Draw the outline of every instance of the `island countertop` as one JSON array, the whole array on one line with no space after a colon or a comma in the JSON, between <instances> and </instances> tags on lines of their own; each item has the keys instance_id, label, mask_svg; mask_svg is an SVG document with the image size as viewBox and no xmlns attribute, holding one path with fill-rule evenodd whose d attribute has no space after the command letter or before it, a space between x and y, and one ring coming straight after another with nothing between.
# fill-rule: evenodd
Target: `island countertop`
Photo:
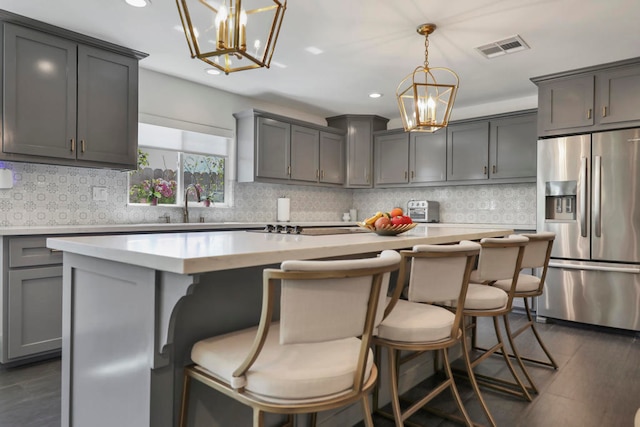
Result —
<instances>
[{"instance_id":1,"label":"island countertop","mask_svg":"<svg viewBox=\"0 0 640 427\"><path fill-rule=\"evenodd\" d=\"M360 233L318 236L264 233L248 231L230 231L186 233L139 234L54 238L47 239L47 246L52 249L179 274L193 274L278 263L288 259L314 259L381 251L387 249L404 249L419 244L434 244L451 243L463 240L475 240L487 237L498 237L510 234L514 230L498 228L433 227L421 224L414 229L397 236L379 236L373 233Z\"/></svg>"}]
</instances>

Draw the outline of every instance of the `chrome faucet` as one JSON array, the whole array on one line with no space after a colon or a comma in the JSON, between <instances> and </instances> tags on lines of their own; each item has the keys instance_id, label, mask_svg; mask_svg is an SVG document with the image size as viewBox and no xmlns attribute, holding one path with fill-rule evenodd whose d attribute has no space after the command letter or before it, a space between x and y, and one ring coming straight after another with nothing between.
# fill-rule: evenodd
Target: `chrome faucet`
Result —
<instances>
[{"instance_id":1,"label":"chrome faucet","mask_svg":"<svg viewBox=\"0 0 640 427\"><path fill-rule=\"evenodd\" d=\"M190 184L185 190L184 195L184 199L183 220L184 223L189 223L188 201L188 196L191 189L195 190L197 201L200 201L201 196L200 191L196 185L192 184Z\"/></svg>"}]
</instances>

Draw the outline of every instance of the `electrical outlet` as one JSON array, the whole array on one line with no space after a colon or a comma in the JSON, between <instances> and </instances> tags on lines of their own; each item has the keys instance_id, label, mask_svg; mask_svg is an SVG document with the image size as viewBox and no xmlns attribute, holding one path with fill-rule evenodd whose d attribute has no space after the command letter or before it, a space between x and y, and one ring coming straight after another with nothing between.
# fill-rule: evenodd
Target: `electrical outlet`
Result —
<instances>
[{"instance_id":1,"label":"electrical outlet","mask_svg":"<svg viewBox=\"0 0 640 427\"><path fill-rule=\"evenodd\" d=\"M93 192L93 200L96 201L107 201L107 188L105 187L101 187L95 186L92 188Z\"/></svg>"}]
</instances>

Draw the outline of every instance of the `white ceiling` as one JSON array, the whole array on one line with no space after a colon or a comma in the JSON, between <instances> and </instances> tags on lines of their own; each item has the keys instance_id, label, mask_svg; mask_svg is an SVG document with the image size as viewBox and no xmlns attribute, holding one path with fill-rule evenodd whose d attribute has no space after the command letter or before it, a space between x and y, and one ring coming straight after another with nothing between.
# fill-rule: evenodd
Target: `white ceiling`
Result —
<instances>
[{"instance_id":1,"label":"white ceiling","mask_svg":"<svg viewBox=\"0 0 640 427\"><path fill-rule=\"evenodd\" d=\"M639 26L640 0L295 0L289 0L280 36L273 60L285 64L287 68L260 69L213 76L203 73L208 64L190 57L184 35L173 28L180 24L175 0L153 0L149 8L132 8L122 0L0 0L0 8L131 48L150 54L139 64L144 68L168 74L235 93L298 109L323 117L340 114L377 114L391 119L398 116L395 94L398 83L424 61L424 38L416 33L416 26L430 21L439 27L430 37L429 60L431 67L449 67L460 75L460 86L455 107L464 108L537 95L537 88L529 79L536 76L640 56ZM489 60L480 55L474 48L518 34L532 49ZM325 51L320 55L313 55L304 50L310 45ZM369 99L369 92L384 93L381 99Z\"/></svg>"}]
</instances>

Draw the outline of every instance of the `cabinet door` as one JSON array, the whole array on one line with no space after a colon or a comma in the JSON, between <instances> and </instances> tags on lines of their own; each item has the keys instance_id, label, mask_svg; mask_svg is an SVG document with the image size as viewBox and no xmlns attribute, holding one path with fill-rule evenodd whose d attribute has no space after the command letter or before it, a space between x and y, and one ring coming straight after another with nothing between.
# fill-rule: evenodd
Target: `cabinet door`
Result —
<instances>
[{"instance_id":1,"label":"cabinet door","mask_svg":"<svg viewBox=\"0 0 640 427\"><path fill-rule=\"evenodd\" d=\"M62 312L62 266L35 268L10 271L8 275L9 279L8 294L8 355L9 359L32 355L43 352L61 349Z\"/></svg>"},{"instance_id":2,"label":"cabinet door","mask_svg":"<svg viewBox=\"0 0 640 427\"><path fill-rule=\"evenodd\" d=\"M345 157L345 144L343 136L326 132L320 132L320 182L343 185L344 181Z\"/></svg>"},{"instance_id":3,"label":"cabinet door","mask_svg":"<svg viewBox=\"0 0 640 427\"><path fill-rule=\"evenodd\" d=\"M594 104L594 75L587 75L540 83L539 88L539 127L538 131L541 135L546 131L592 126L594 122L593 108Z\"/></svg>"},{"instance_id":4,"label":"cabinet door","mask_svg":"<svg viewBox=\"0 0 640 427\"><path fill-rule=\"evenodd\" d=\"M29 29L4 23L4 55L3 68L4 78L3 117L4 126L3 139L3 152L10 153L43 156L68 159L76 159L76 154L73 148L76 136L76 43Z\"/></svg>"},{"instance_id":5,"label":"cabinet door","mask_svg":"<svg viewBox=\"0 0 640 427\"><path fill-rule=\"evenodd\" d=\"M317 130L295 125L291 125L291 173L290 177L292 180L313 182L317 182L319 177L319 131Z\"/></svg>"},{"instance_id":6,"label":"cabinet door","mask_svg":"<svg viewBox=\"0 0 640 427\"><path fill-rule=\"evenodd\" d=\"M78 49L78 159L108 163L128 165L135 169L137 160L138 82L137 60L114 53L86 46L80 45Z\"/></svg>"},{"instance_id":7,"label":"cabinet door","mask_svg":"<svg viewBox=\"0 0 640 427\"><path fill-rule=\"evenodd\" d=\"M347 174L348 186L370 187L372 180L372 124L370 119L350 119L348 127L347 144L348 155Z\"/></svg>"},{"instance_id":8,"label":"cabinet door","mask_svg":"<svg viewBox=\"0 0 640 427\"><path fill-rule=\"evenodd\" d=\"M536 177L536 171L537 137L536 132L536 114L525 115L491 121L490 134L490 178L507 178Z\"/></svg>"},{"instance_id":9,"label":"cabinet door","mask_svg":"<svg viewBox=\"0 0 640 427\"><path fill-rule=\"evenodd\" d=\"M399 133L401 134L383 135L378 135L374 137L375 172L375 185L386 184L403 184L408 182L409 142L408 133Z\"/></svg>"},{"instance_id":10,"label":"cabinet door","mask_svg":"<svg viewBox=\"0 0 640 427\"><path fill-rule=\"evenodd\" d=\"M447 180L467 180L488 179L488 161L489 125L488 120L476 123L471 123L456 125L450 125L447 129Z\"/></svg>"},{"instance_id":11,"label":"cabinet door","mask_svg":"<svg viewBox=\"0 0 640 427\"><path fill-rule=\"evenodd\" d=\"M256 176L266 178L289 179L290 155L290 124L263 117L257 118L256 159Z\"/></svg>"},{"instance_id":12,"label":"cabinet door","mask_svg":"<svg viewBox=\"0 0 640 427\"><path fill-rule=\"evenodd\" d=\"M446 139L446 131L439 131L435 133L420 133L416 132L410 134L410 143L409 147L410 151L409 159L410 165L410 183L418 183L446 181L446 166L447 162L446 155L447 150Z\"/></svg>"},{"instance_id":13,"label":"cabinet door","mask_svg":"<svg viewBox=\"0 0 640 427\"><path fill-rule=\"evenodd\" d=\"M613 71L603 72L597 75L598 98L599 102L597 114L597 121L602 124L607 123L615 123L640 120L640 66L634 66Z\"/></svg>"}]
</instances>

